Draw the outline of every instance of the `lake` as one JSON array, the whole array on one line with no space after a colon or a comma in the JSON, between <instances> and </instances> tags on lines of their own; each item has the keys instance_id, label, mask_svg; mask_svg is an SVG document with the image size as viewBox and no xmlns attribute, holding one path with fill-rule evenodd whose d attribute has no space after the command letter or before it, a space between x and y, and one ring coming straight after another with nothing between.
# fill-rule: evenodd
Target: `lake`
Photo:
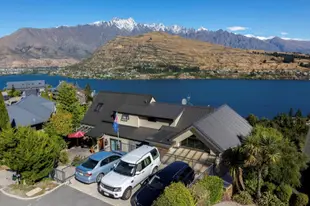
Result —
<instances>
[{"instance_id":1,"label":"lake","mask_svg":"<svg viewBox=\"0 0 310 206\"><path fill-rule=\"evenodd\" d=\"M181 104L181 100L189 95L191 96L191 103L195 105L212 106L217 107L223 104L227 104L244 117L251 113L263 117L271 118L280 112L288 112L291 107L296 111L299 107L305 115L310 113L310 81L276 80L106 80L84 79L72 79L58 76L38 75L13 75L9 76L0 76L0 89L5 87L6 82L11 81L40 80L45 80L48 85L57 86L60 80L65 80L69 82L76 83L81 87L85 87L88 82L95 91L105 90L121 92L143 93L152 94L157 101L164 102Z\"/></svg>"}]
</instances>

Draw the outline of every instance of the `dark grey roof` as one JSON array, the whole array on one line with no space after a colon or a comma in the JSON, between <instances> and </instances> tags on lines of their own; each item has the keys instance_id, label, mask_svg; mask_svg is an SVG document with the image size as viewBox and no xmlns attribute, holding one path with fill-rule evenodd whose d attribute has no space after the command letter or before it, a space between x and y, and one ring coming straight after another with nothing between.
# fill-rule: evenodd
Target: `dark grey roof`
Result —
<instances>
[{"instance_id":1,"label":"dark grey roof","mask_svg":"<svg viewBox=\"0 0 310 206\"><path fill-rule=\"evenodd\" d=\"M123 138L129 139L137 141L141 141L141 142L145 140L145 137L150 136L156 133L159 130L149 128L141 127L137 128L128 126L120 125L119 126L119 136ZM86 134L87 135L91 137L96 138L100 137L104 134L115 136L117 136L117 134L113 129L113 124L111 123L106 122L102 122Z\"/></svg>"},{"instance_id":2,"label":"dark grey roof","mask_svg":"<svg viewBox=\"0 0 310 206\"><path fill-rule=\"evenodd\" d=\"M305 145L303 149L304 153L306 153L310 158L310 126L306 137Z\"/></svg>"},{"instance_id":3,"label":"dark grey roof","mask_svg":"<svg viewBox=\"0 0 310 206\"><path fill-rule=\"evenodd\" d=\"M211 114L207 115L203 118L197 122L193 124L193 128L197 130L201 133L204 138L205 142L213 148L211 149L215 152L220 153L230 148L238 146L241 142L239 138L248 136L252 130L252 126L243 118L228 106L227 105L223 105Z\"/></svg>"},{"instance_id":4,"label":"dark grey roof","mask_svg":"<svg viewBox=\"0 0 310 206\"><path fill-rule=\"evenodd\" d=\"M34 81L22 81L8 82L7 81L6 86L7 84L6 89L10 89L14 86L15 89L20 89L37 88L44 88L45 86L45 80L36 80Z\"/></svg>"},{"instance_id":5,"label":"dark grey roof","mask_svg":"<svg viewBox=\"0 0 310 206\"><path fill-rule=\"evenodd\" d=\"M129 114L142 116L149 117L153 117L173 120L178 117L183 110L183 109L182 105L175 105L164 103L163 103L154 102L147 105L131 105L125 104L118 108L117 112Z\"/></svg>"},{"instance_id":6,"label":"dark grey roof","mask_svg":"<svg viewBox=\"0 0 310 206\"><path fill-rule=\"evenodd\" d=\"M11 121L15 120L16 125L25 126L29 126L47 122L51 115L55 110L55 103L38 96L31 95L29 96L24 98L19 102L13 105L9 106L7 106L8 113Z\"/></svg>"},{"instance_id":7,"label":"dark grey roof","mask_svg":"<svg viewBox=\"0 0 310 206\"><path fill-rule=\"evenodd\" d=\"M82 124L85 124L93 126L100 124L103 121L108 122L112 122L111 114L119 108L124 105L134 105L139 106L148 105L152 99L153 97L150 95L132 94L128 93L106 92L99 92L95 97L91 106L88 110L82 121ZM98 104L103 104L101 110L98 112L94 111Z\"/></svg>"},{"instance_id":8,"label":"dark grey roof","mask_svg":"<svg viewBox=\"0 0 310 206\"><path fill-rule=\"evenodd\" d=\"M26 89L28 90L24 90L23 93L26 95L24 96L28 96L33 95L38 96L40 92L39 93L39 89Z\"/></svg>"}]
</instances>

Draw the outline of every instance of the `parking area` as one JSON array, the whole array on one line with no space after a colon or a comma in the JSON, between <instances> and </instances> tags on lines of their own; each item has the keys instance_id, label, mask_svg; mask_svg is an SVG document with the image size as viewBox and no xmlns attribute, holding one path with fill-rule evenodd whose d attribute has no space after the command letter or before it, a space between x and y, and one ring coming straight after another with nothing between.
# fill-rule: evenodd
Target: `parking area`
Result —
<instances>
[{"instance_id":1,"label":"parking area","mask_svg":"<svg viewBox=\"0 0 310 206\"><path fill-rule=\"evenodd\" d=\"M85 184L78 181L74 178L73 178L69 181L72 182L68 185L71 187L79 191L89 195L97 199L114 206L130 206L130 200L125 201L120 199L115 199L101 195L97 190L97 185L96 183L92 184ZM138 187L137 187L133 190L133 194L140 188Z\"/></svg>"}]
</instances>

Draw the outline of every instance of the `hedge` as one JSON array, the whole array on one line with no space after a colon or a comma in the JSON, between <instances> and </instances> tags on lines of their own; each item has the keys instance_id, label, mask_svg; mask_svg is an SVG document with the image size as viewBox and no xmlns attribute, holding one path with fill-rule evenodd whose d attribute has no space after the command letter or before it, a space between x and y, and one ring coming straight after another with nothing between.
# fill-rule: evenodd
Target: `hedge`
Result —
<instances>
[{"instance_id":1,"label":"hedge","mask_svg":"<svg viewBox=\"0 0 310 206\"><path fill-rule=\"evenodd\" d=\"M221 201L223 197L224 190L223 186L224 184L222 179L216 176L205 176L203 179L196 183L200 185L208 191L209 191L210 201L211 205L213 205Z\"/></svg>"},{"instance_id":2,"label":"hedge","mask_svg":"<svg viewBox=\"0 0 310 206\"><path fill-rule=\"evenodd\" d=\"M236 202L243 205L248 205L253 204L253 200L251 195L246 191L242 191L239 193L234 195L232 199Z\"/></svg>"},{"instance_id":3,"label":"hedge","mask_svg":"<svg viewBox=\"0 0 310 206\"><path fill-rule=\"evenodd\" d=\"M308 204L309 200L308 196L306 194L302 193L297 193L299 194L293 195L292 200L290 204L290 205L295 206L306 206Z\"/></svg>"},{"instance_id":4,"label":"hedge","mask_svg":"<svg viewBox=\"0 0 310 206\"><path fill-rule=\"evenodd\" d=\"M189 189L185 187L185 185L179 182L177 183L172 183L170 186L166 187L162 195L154 202L153 206L195 206L195 202L194 199L191 194Z\"/></svg>"}]
</instances>

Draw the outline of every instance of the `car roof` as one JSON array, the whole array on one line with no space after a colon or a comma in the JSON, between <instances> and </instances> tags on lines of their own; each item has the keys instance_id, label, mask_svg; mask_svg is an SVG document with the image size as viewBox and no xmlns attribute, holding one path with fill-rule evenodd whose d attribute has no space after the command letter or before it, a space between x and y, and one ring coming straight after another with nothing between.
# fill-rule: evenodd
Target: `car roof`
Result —
<instances>
[{"instance_id":1,"label":"car roof","mask_svg":"<svg viewBox=\"0 0 310 206\"><path fill-rule=\"evenodd\" d=\"M126 162L134 164L138 162L141 158L154 149L156 148L151 146L145 145L142 146L128 153L121 158L121 160Z\"/></svg>"},{"instance_id":2,"label":"car roof","mask_svg":"<svg viewBox=\"0 0 310 206\"><path fill-rule=\"evenodd\" d=\"M158 176L161 178L166 179L171 177L171 178L175 175L180 171L188 167L191 167L186 163L181 161L177 161L170 164L161 170L155 175Z\"/></svg>"},{"instance_id":3,"label":"car roof","mask_svg":"<svg viewBox=\"0 0 310 206\"><path fill-rule=\"evenodd\" d=\"M94 154L89 157L90 158L94 160L99 161L103 159L104 158L111 156L111 155L116 153L104 151L99 151L101 152L98 152Z\"/></svg>"}]
</instances>

